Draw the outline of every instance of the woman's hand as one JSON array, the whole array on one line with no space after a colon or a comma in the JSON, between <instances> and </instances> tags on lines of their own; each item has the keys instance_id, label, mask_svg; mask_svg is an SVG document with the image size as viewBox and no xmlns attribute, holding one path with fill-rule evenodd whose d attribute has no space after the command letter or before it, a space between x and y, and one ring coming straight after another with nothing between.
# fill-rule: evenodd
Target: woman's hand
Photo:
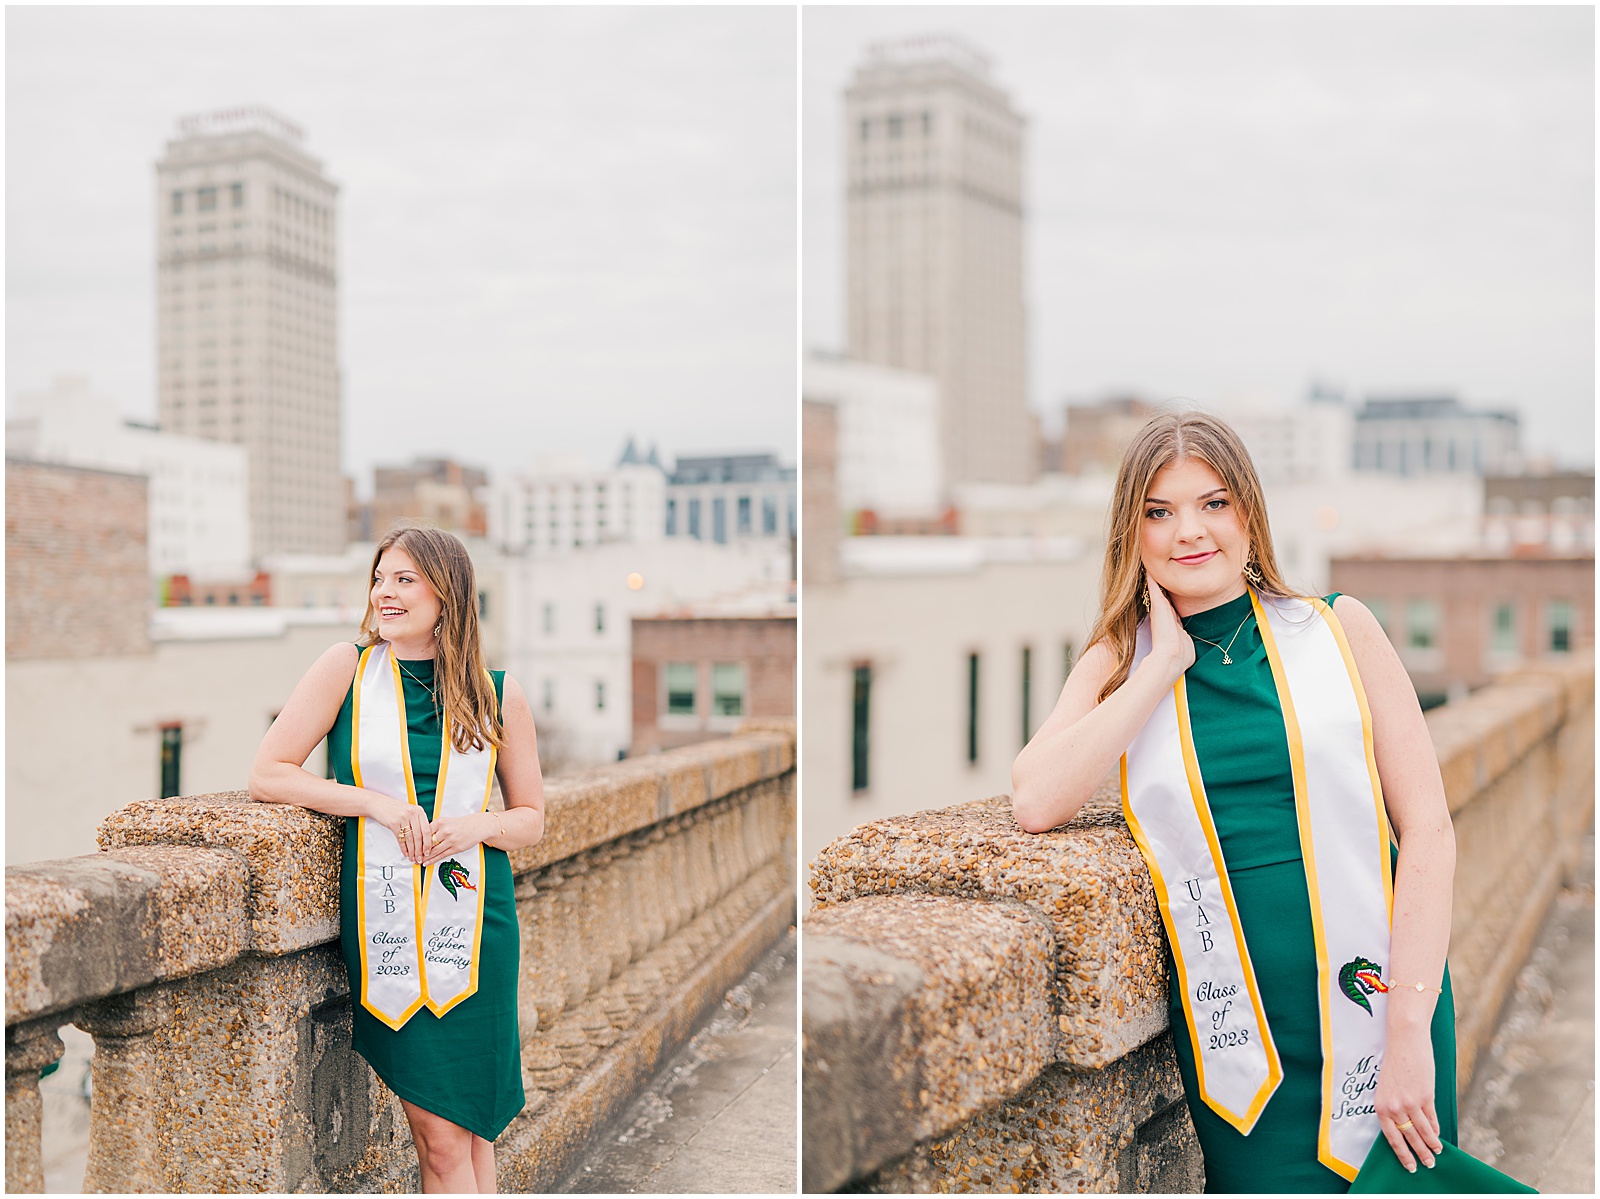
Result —
<instances>
[{"instance_id":1,"label":"woman's hand","mask_svg":"<svg viewBox=\"0 0 1600 1199\"><path fill-rule=\"evenodd\" d=\"M1434 1099L1435 1072L1430 1027L1425 1023L1398 1030L1391 1026L1374 1101L1382 1132L1402 1165L1409 1171L1415 1172L1417 1158L1430 1169L1434 1164L1434 1154L1442 1151ZM1401 992L1397 997L1402 1001L1414 997ZM1388 1002L1395 1003L1397 995L1391 994Z\"/></svg>"},{"instance_id":2,"label":"woman's hand","mask_svg":"<svg viewBox=\"0 0 1600 1199\"><path fill-rule=\"evenodd\" d=\"M484 813L473 813L462 816L441 818L426 826L426 853L422 861L425 868L475 847L495 832L495 821Z\"/></svg>"},{"instance_id":3,"label":"woman's hand","mask_svg":"<svg viewBox=\"0 0 1600 1199\"><path fill-rule=\"evenodd\" d=\"M394 835L407 859L420 864L425 858L429 825L421 806L369 791L371 808L367 818L377 821Z\"/></svg>"},{"instance_id":4,"label":"woman's hand","mask_svg":"<svg viewBox=\"0 0 1600 1199\"><path fill-rule=\"evenodd\" d=\"M1169 686L1174 685L1194 662L1196 657L1194 641L1187 633L1164 590L1150 579L1147 572L1146 577L1151 605L1149 614L1152 643L1149 659L1163 672Z\"/></svg>"}]
</instances>

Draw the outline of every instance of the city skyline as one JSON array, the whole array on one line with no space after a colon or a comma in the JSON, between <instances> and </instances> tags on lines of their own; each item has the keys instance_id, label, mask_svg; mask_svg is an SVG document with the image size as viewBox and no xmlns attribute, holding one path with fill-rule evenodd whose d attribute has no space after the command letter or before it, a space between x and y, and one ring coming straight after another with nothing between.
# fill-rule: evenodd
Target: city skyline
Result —
<instances>
[{"instance_id":1,"label":"city skyline","mask_svg":"<svg viewBox=\"0 0 1600 1199\"><path fill-rule=\"evenodd\" d=\"M185 115L260 102L306 130L305 146L339 187L339 345L345 473L364 480L377 463L446 454L506 473L548 452L611 461L628 435L655 428L663 455L768 447L793 461L796 291L794 15L786 10L216 9L20 10L8 13L8 394L48 387L57 374L84 373L132 419L156 415L155 163Z\"/></svg>"},{"instance_id":2,"label":"city skyline","mask_svg":"<svg viewBox=\"0 0 1600 1199\"><path fill-rule=\"evenodd\" d=\"M874 42L946 32L975 43L1029 124L1024 190L1030 405L1059 434L1062 404L1118 393L1213 404L1297 401L1315 381L1345 388L1348 395L1454 394L1471 407L1515 407L1522 415L1526 448L1570 466L1593 465L1593 12L1579 9L1432 9L870 8L810 9L802 29L804 336L807 346L836 351L846 345L844 90Z\"/></svg>"}]
</instances>

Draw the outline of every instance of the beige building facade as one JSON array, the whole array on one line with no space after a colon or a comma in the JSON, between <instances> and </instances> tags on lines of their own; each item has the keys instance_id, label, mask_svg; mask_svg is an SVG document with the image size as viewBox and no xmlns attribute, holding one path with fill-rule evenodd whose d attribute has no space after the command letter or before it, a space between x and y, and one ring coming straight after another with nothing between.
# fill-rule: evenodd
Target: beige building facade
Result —
<instances>
[{"instance_id":1,"label":"beige building facade","mask_svg":"<svg viewBox=\"0 0 1600 1199\"><path fill-rule=\"evenodd\" d=\"M805 586L802 646L802 776L805 780L802 852L808 864L827 843L869 820L1010 792L1012 760L1051 711L1093 620L1101 558L1097 545L1008 540L925 538L848 538L837 583Z\"/></svg>"},{"instance_id":2,"label":"beige building facade","mask_svg":"<svg viewBox=\"0 0 1600 1199\"><path fill-rule=\"evenodd\" d=\"M5 858L7 864L94 853L99 822L129 802L169 794L196 794L245 788L259 742L304 672L330 644L356 640L356 624L328 611L291 612L269 609L166 609L147 617L143 610L128 613L126 619L149 637L147 651L6 660ZM316 748L306 766L319 775L326 773L325 749Z\"/></svg>"},{"instance_id":3,"label":"beige building facade","mask_svg":"<svg viewBox=\"0 0 1600 1199\"><path fill-rule=\"evenodd\" d=\"M1023 119L993 80L989 61L963 41L939 36L873 45L845 93L848 353L851 359L934 376L939 387L940 437L946 482L1024 482L1036 474L1035 432L1026 403L1023 267Z\"/></svg>"},{"instance_id":4,"label":"beige building facade","mask_svg":"<svg viewBox=\"0 0 1600 1199\"><path fill-rule=\"evenodd\" d=\"M264 108L240 108L185 118L157 166L158 328L158 413L164 431L244 446L249 454L251 544L256 555L285 552L336 553L344 546L346 513L340 465L340 376L337 357L336 185L324 175L321 163L303 150L304 131Z\"/></svg>"}]
</instances>

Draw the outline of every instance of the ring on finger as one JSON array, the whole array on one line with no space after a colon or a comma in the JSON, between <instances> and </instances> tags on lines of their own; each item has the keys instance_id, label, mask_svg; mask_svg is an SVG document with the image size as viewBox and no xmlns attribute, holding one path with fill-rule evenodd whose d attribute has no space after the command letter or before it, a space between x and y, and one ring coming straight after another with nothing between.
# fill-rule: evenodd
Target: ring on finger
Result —
<instances>
[{"instance_id":1,"label":"ring on finger","mask_svg":"<svg viewBox=\"0 0 1600 1199\"><path fill-rule=\"evenodd\" d=\"M1402 1123L1397 1123L1395 1126L1397 1130L1403 1131L1411 1129L1414 1127L1413 1121L1409 1119Z\"/></svg>"}]
</instances>

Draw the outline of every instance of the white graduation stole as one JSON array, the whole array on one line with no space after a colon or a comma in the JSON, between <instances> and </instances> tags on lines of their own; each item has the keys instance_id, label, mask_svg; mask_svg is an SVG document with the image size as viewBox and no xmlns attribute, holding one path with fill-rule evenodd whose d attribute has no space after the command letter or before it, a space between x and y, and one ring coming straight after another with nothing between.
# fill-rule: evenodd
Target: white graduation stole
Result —
<instances>
[{"instance_id":1,"label":"white graduation stole","mask_svg":"<svg viewBox=\"0 0 1600 1199\"><path fill-rule=\"evenodd\" d=\"M1388 826L1373 752L1371 714L1343 631L1329 604L1320 599L1260 599L1252 589L1250 596L1283 711L1318 963L1323 1066L1319 1161L1351 1180L1380 1132L1372 1103L1386 1044L1383 975L1387 972L1392 901ZM1248 1135L1282 1077L1195 756L1183 678L1132 741L1121 762L1123 805L1129 826L1151 871L1177 967L1202 1100L1243 1134ZM1138 628L1134 665L1151 651L1148 619Z\"/></svg>"},{"instance_id":2,"label":"white graduation stole","mask_svg":"<svg viewBox=\"0 0 1600 1199\"><path fill-rule=\"evenodd\" d=\"M357 924L360 933L361 1005L396 1031L424 1005L440 1016L476 991L484 896L484 851L481 843L424 871L402 853L397 838L382 824L364 817L358 820ZM417 800L410 760L401 670L386 641L362 649L355 677L350 760L356 785L414 804ZM462 753L452 749L449 721L444 717L435 807L436 817L456 817L486 810L497 755L494 746Z\"/></svg>"}]
</instances>

